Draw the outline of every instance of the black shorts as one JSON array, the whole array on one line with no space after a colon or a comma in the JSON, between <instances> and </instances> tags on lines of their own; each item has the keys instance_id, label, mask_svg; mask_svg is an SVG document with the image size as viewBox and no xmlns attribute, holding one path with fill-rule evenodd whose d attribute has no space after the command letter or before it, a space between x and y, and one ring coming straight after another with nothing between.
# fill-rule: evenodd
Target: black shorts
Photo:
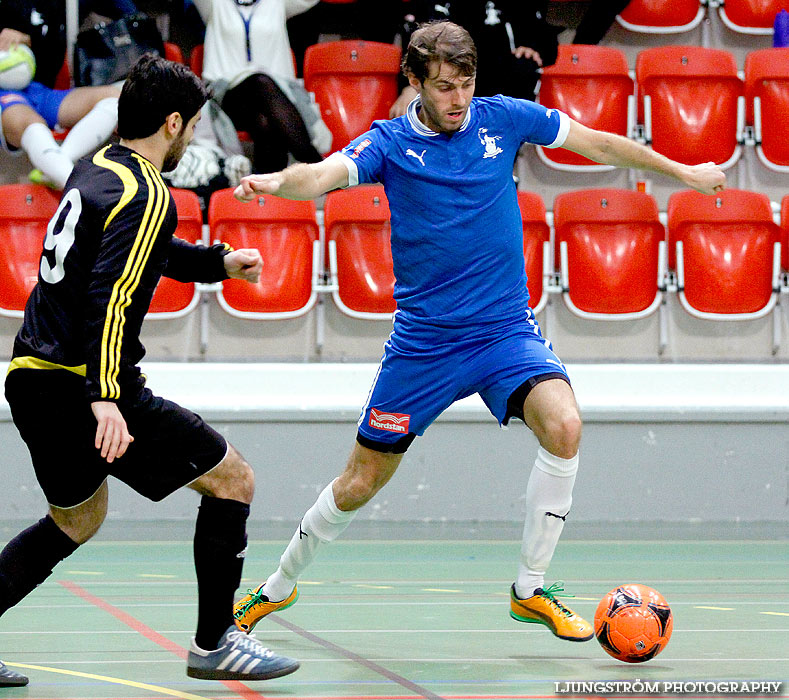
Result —
<instances>
[{"instance_id":1,"label":"black shorts","mask_svg":"<svg viewBox=\"0 0 789 700\"><path fill-rule=\"evenodd\" d=\"M49 504L61 508L73 507L84 502L96 492L108 475L114 476L148 499L158 501L201 476L220 463L227 453L227 441L198 415L145 389L117 404L134 439L123 456L108 464L94 446L97 424L84 392L85 378L70 371L19 368L10 372L6 377L5 394L15 423L30 452L36 475Z\"/></svg>"}]
</instances>

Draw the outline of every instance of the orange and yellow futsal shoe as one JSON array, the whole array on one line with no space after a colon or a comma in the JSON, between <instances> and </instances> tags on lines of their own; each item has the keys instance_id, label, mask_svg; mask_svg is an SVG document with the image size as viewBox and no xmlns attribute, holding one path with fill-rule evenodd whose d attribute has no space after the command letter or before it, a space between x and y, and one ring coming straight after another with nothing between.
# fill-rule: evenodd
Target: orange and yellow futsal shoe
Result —
<instances>
[{"instance_id":1,"label":"orange and yellow futsal shoe","mask_svg":"<svg viewBox=\"0 0 789 700\"><path fill-rule=\"evenodd\" d=\"M519 599L516 594L514 583L511 588L511 605L510 616L515 620L526 623L536 623L545 625L558 637L565 640L582 642L592 639L594 632L592 625L564 605L554 595L565 590L562 582L556 582L546 589L537 588L532 596L526 599Z\"/></svg>"},{"instance_id":2,"label":"orange and yellow futsal shoe","mask_svg":"<svg viewBox=\"0 0 789 700\"><path fill-rule=\"evenodd\" d=\"M298 591L296 586L289 596L280 602L271 602L266 595L261 592L265 582L255 590L249 589L246 595L235 604L233 614L237 628L249 634L256 624L264 617L273 612L286 609L294 604L298 598Z\"/></svg>"}]
</instances>

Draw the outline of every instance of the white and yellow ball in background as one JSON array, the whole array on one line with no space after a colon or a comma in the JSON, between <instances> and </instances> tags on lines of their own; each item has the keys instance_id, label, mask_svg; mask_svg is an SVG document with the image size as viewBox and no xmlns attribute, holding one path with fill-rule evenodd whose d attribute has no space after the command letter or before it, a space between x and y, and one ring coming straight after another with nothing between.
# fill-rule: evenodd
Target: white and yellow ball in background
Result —
<instances>
[{"instance_id":1,"label":"white and yellow ball in background","mask_svg":"<svg viewBox=\"0 0 789 700\"><path fill-rule=\"evenodd\" d=\"M30 83L35 75L36 65L34 54L29 47L23 44L19 44L6 51L0 51L0 90L20 90L26 88Z\"/></svg>"}]
</instances>

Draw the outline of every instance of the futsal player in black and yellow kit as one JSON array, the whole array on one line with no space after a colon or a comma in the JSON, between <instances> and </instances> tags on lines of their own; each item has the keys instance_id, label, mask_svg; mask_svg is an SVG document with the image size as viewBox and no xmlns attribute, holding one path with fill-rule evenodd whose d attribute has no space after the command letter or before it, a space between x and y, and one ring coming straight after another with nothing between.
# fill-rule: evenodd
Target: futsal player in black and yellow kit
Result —
<instances>
[{"instance_id":1,"label":"futsal player in black and yellow kit","mask_svg":"<svg viewBox=\"0 0 789 700\"><path fill-rule=\"evenodd\" d=\"M158 501L185 485L203 494L193 544L198 587L198 622L186 665L189 676L210 679L263 680L296 671L299 662L272 653L254 638L236 630L232 613L233 597L240 581L246 542L246 522L254 488L253 470L233 447L198 416L172 402L151 394L137 365L145 352L138 335L161 274L183 281L213 282L231 277L257 282L262 266L259 250L232 251L224 245L196 246L172 237L177 223L176 208L159 172L174 169L191 137L207 95L204 86L186 67L147 55L133 68L119 99L118 143L78 162L67 183L59 209L49 224L41 259L38 282L29 299L22 328L17 336L5 388L13 419L29 449L38 480L50 506L45 518L12 539L0 554L0 616L50 575L54 566L97 532L107 513L108 475L118 478L149 499ZM27 684L28 679L0 663L0 687Z\"/></svg>"}]
</instances>

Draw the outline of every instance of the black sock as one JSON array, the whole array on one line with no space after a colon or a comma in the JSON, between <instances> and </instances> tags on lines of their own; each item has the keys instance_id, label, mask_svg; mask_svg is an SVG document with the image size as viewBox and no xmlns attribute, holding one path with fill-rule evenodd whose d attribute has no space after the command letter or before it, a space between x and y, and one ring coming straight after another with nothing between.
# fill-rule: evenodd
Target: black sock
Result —
<instances>
[{"instance_id":1,"label":"black sock","mask_svg":"<svg viewBox=\"0 0 789 700\"><path fill-rule=\"evenodd\" d=\"M196 637L196 645L205 650L216 650L220 638L233 622L232 610L235 593L240 583L247 541L246 524L250 509L248 505L234 500L203 496L197 519L194 541L194 556L198 587L198 621Z\"/></svg>"},{"instance_id":2,"label":"black sock","mask_svg":"<svg viewBox=\"0 0 789 700\"><path fill-rule=\"evenodd\" d=\"M18 603L49 576L56 564L73 553L80 546L69 538L55 523L48 514L35 524L20 533L7 544L0 554L0 615Z\"/></svg>"}]
</instances>

